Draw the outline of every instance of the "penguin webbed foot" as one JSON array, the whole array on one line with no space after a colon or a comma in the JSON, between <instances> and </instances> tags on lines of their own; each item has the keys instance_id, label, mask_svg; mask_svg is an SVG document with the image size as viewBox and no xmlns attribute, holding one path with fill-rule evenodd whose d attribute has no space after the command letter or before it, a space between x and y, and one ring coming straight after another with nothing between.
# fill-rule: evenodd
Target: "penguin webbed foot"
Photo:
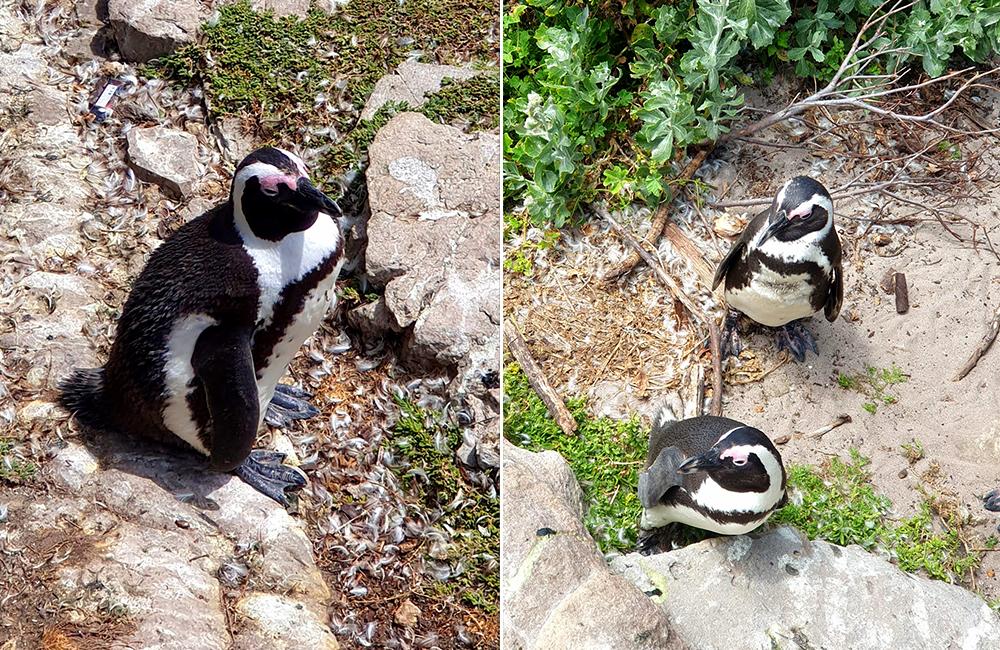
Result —
<instances>
[{"instance_id":1,"label":"penguin webbed foot","mask_svg":"<svg viewBox=\"0 0 1000 650\"><path fill-rule=\"evenodd\" d=\"M984 507L988 510L994 512L1000 512L1000 487L987 494L984 498Z\"/></svg>"},{"instance_id":2,"label":"penguin webbed foot","mask_svg":"<svg viewBox=\"0 0 1000 650\"><path fill-rule=\"evenodd\" d=\"M729 311L725 318L721 335L720 355L723 360L731 356L735 357L739 355L743 348L738 328L740 317L740 313L733 311Z\"/></svg>"},{"instance_id":3,"label":"penguin webbed foot","mask_svg":"<svg viewBox=\"0 0 1000 650\"><path fill-rule=\"evenodd\" d=\"M788 350L797 361L802 363L805 359L806 352L809 348L818 355L818 348L815 339L801 321L793 321L777 329L776 334L776 339L778 350Z\"/></svg>"},{"instance_id":4,"label":"penguin webbed foot","mask_svg":"<svg viewBox=\"0 0 1000 650\"><path fill-rule=\"evenodd\" d=\"M307 481L305 474L297 468L282 464L286 454L269 450L253 450L240 466L233 471L239 478L252 487L285 507L291 505L285 490L297 490L305 486Z\"/></svg>"},{"instance_id":5,"label":"penguin webbed foot","mask_svg":"<svg viewBox=\"0 0 1000 650\"><path fill-rule=\"evenodd\" d=\"M286 427L296 420L308 419L317 415L321 412L306 400L313 395L305 391L289 385L279 384L275 389L271 400L266 409L264 421L268 424L275 427Z\"/></svg>"},{"instance_id":6,"label":"penguin webbed foot","mask_svg":"<svg viewBox=\"0 0 1000 650\"><path fill-rule=\"evenodd\" d=\"M671 523L661 527L653 529L640 529L636 545L636 551L645 556L666 552L672 550L674 546L673 541L677 534L676 525Z\"/></svg>"}]
</instances>

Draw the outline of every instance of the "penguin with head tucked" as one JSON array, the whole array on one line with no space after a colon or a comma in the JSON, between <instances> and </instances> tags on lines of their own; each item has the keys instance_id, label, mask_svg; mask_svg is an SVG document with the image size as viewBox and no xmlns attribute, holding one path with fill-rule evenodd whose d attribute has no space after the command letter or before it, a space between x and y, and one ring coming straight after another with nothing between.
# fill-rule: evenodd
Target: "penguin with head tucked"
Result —
<instances>
[{"instance_id":1,"label":"penguin with head tucked","mask_svg":"<svg viewBox=\"0 0 1000 650\"><path fill-rule=\"evenodd\" d=\"M815 341L801 321L822 310L828 321L835 322L843 302L843 277L840 242L834 223L832 199L824 186L812 178L799 175L786 182L778 192L771 207L757 215L748 225L719 265L713 281L713 290L725 279L725 299L732 311L725 326L725 354L739 354L740 346L736 325L740 313L765 326L779 328L776 333L779 349L788 349L798 361L803 361L807 349L819 352Z\"/></svg>"},{"instance_id":2,"label":"penguin with head tucked","mask_svg":"<svg viewBox=\"0 0 1000 650\"><path fill-rule=\"evenodd\" d=\"M343 260L344 238L338 223L338 205L313 185L302 160L287 150L267 147L254 151L237 166L229 200L184 225L154 251L133 286L120 317L107 363L100 369L78 369L61 383L61 402L82 424L187 446L208 457L210 469L234 473L267 496L287 505L285 491L306 485L302 471L282 464L282 454L252 448L263 419L280 423L318 413L303 398L309 395L278 383L297 350L316 329L335 300L335 285Z\"/></svg>"},{"instance_id":3,"label":"penguin with head tucked","mask_svg":"<svg viewBox=\"0 0 1000 650\"><path fill-rule=\"evenodd\" d=\"M678 420L670 406L665 406L659 411L650 434L646 466L639 476L638 493L643 510L640 526L639 551L648 553L661 546L663 539L676 535L675 524L683 524L720 534L737 535L753 531L786 503L786 475L780 454L771 441L762 431L729 418L706 416Z\"/></svg>"}]
</instances>

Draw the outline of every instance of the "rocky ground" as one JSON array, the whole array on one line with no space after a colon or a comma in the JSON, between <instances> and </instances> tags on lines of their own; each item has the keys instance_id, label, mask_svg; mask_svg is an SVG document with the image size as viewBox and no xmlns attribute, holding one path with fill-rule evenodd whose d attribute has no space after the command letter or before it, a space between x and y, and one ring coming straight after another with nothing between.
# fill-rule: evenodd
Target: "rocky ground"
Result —
<instances>
[{"instance_id":1,"label":"rocky ground","mask_svg":"<svg viewBox=\"0 0 1000 650\"><path fill-rule=\"evenodd\" d=\"M499 319L499 139L496 132L470 133L414 113L400 113L378 132L368 151L367 197L356 180L342 204L355 217L351 275L341 283L342 304L300 353L287 380L311 390L323 414L309 422L263 432L258 444L284 450L311 478L291 514L232 477L200 472L197 459L130 441L82 435L53 403L56 382L72 367L101 364L129 285L151 250L181 224L226 197L232 165L258 143L238 120L209 120L203 92L144 76L133 63L192 39L204 15L181 2L154 3L137 16L128 3L38 4L0 3L0 213L0 552L0 644L7 648L497 647L498 631L490 584L479 581L497 573L497 518ZM376 100L422 100L457 69L413 64L389 76ZM108 77L128 81L110 119L98 124L87 109ZM284 13L302 14L306 4L266 3ZM300 149L311 166L323 152Z\"/></svg>"},{"instance_id":2,"label":"rocky ground","mask_svg":"<svg viewBox=\"0 0 1000 650\"><path fill-rule=\"evenodd\" d=\"M963 173L979 181L963 188L940 220L920 208L943 197L903 194L904 201L860 195L834 203L845 252L845 304L834 324L815 317L810 324L821 352L800 365L778 356L772 338L761 331L746 333L747 350L726 367L723 414L758 426L778 441L786 464L820 465L855 448L870 459L871 485L892 501L891 519L911 517L927 501L936 509L935 531L959 526L965 546L980 557L979 569L959 582L979 595L901 574L886 561L858 551L805 542L782 529L759 538L705 542L651 559L631 555L615 559L611 568L638 586L670 618L670 629L694 647L724 647L734 633L750 640L746 647L932 647L943 637L956 646L991 648L998 630L997 616L986 606L1000 596L998 555L992 550L1000 520L982 507L982 495L997 487L1000 358L994 348L961 382L953 378L986 333L1000 294L1000 259L992 246L1000 237L1000 200L991 135L964 141L957 159L969 161ZM699 338L651 273L643 267L608 287L599 278L628 252L620 239L597 218L556 238L535 227L508 234L505 255L522 255L532 264L530 275L505 274L505 313L523 333L535 357L562 396L586 398L590 414L624 421L635 415L647 421L671 391L689 392L698 365L708 360ZM504 602L507 626L527 625L522 646L543 647L545 615L526 615L510 604L521 599L556 600L553 617L585 593L603 567L580 559L572 575L551 575L569 552L556 543L565 536L581 555L597 553L576 514L568 525L536 504L545 494L504 492ZM878 156L891 157L891 145L871 139L859 161L787 145L815 132L797 124L768 135L778 148L746 143L721 150L697 172L711 187L708 200L736 201L771 196L786 178L801 172L815 176L831 187L842 185ZM728 248L732 237L761 207L714 208L686 203L672 216L713 267ZM696 275L664 237L656 250L666 267L710 313L721 314L720 298L696 287ZM835 589L844 597L841 620L818 620L796 610L793 603L818 601L810 589ZM964 627L950 629L926 612L952 599L969 617ZM911 308L900 315L885 280L891 271L906 274ZM898 583L913 605L903 610L887 608L878 588ZM708 629L699 597L730 613L725 628ZM630 209L615 215L638 235L648 228L648 211ZM775 89L747 93L760 108L774 108L788 97ZM866 379L867 369L897 371L898 383L876 389ZM996 124L998 104L987 92L977 107L986 123ZM543 462L505 449L504 479L510 484L508 466ZM576 509L574 489L559 484L558 496ZM851 421L828 432L814 433L846 413ZM627 630L657 628L640 613ZM740 608L749 603L776 603L765 612ZM616 586L607 606L629 598ZM531 437L506 430L507 438L516 444ZM749 616L768 622L743 628ZM510 501L531 501L530 513Z\"/></svg>"}]
</instances>

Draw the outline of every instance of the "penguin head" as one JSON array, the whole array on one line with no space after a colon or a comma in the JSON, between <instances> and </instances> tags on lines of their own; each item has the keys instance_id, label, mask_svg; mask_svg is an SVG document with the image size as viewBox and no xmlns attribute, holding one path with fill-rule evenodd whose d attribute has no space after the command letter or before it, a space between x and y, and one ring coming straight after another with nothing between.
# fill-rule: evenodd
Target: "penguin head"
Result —
<instances>
[{"instance_id":1,"label":"penguin head","mask_svg":"<svg viewBox=\"0 0 1000 650\"><path fill-rule=\"evenodd\" d=\"M237 217L242 216L252 233L259 238L276 241L291 233L305 230L313 225L321 212L333 215L341 213L337 204L313 185L308 177L307 168L300 158L287 150L271 147L264 147L251 153L237 166L232 185L231 197Z\"/></svg>"},{"instance_id":2,"label":"penguin head","mask_svg":"<svg viewBox=\"0 0 1000 650\"><path fill-rule=\"evenodd\" d=\"M686 460L676 469L676 473L687 476L688 489L693 500L704 508L721 512L741 511L770 512L785 498L786 476L780 454L768 437L759 430L745 425L727 432L709 449Z\"/></svg>"},{"instance_id":3,"label":"penguin head","mask_svg":"<svg viewBox=\"0 0 1000 650\"><path fill-rule=\"evenodd\" d=\"M785 242L791 242L823 229L832 224L833 214L832 199L827 189L815 179L805 176L796 176L785 183L775 197L767 223L758 236L755 243L758 248L772 237Z\"/></svg>"}]
</instances>

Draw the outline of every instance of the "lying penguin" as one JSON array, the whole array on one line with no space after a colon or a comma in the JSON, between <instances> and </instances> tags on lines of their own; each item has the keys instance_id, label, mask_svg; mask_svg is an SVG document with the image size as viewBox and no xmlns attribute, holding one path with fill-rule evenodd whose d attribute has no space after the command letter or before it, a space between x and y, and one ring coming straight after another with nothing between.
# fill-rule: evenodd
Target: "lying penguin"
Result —
<instances>
[{"instance_id":1,"label":"lying penguin","mask_svg":"<svg viewBox=\"0 0 1000 650\"><path fill-rule=\"evenodd\" d=\"M725 279L725 299L732 311L727 319L724 337L724 354L739 354L740 344L736 327L740 311L758 323L771 327L779 327L777 338L779 349L788 349L799 362L803 361L807 347L818 353L815 341L801 321L822 309L828 321L835 322L843 302L843 279L840 241L834 223L832 199L824 186L812 178L797 176L786 182L779 191L771 207L757 215L748 225L718 267L712 285L713 290Z\"/></svg>"},{"instance_id":2,"label":"lying penguin","mask_svg":"<svg viewBox=\"0 0 1000 650\"><path fill-rule=\"evenodd\" d=\"M336 204L311 184L302 160L286 150L268 147L254 151L236 167L229 200L181 227L153 252L133 287L122 312L107 363L101 368L75 370L61 385L61 403L84 424L189 447L208 457L211 469L234 473L260 492L287 506L286 490L305 486L305 474L281 463L283 455L265 450L251 450L267 410L275 419L308 417L318 412L302 398L308 395L277 383L298 349L318 326L335 300L334 286L343 262L343 236L334 215L340 214Z\"/></svg>"},{"instance_id":3,"label":"lying penguin","mask_svg":"<svg viewBox=\"0 0 1000 650\"><path fill-rule=\"evenodd\" d=\"M786 475L780 454L768 437L759 430L728 418L707 416L678 420L670 407L666 406L659 412L649 437L649 447L645 469L639 475L638 494L644 510L641 518L638 550L646 555L662 545L662 537L675 533L673 524L679 523L725 535L740 535L754 530L786 503Z\"/></svg>"}]
</instances>

